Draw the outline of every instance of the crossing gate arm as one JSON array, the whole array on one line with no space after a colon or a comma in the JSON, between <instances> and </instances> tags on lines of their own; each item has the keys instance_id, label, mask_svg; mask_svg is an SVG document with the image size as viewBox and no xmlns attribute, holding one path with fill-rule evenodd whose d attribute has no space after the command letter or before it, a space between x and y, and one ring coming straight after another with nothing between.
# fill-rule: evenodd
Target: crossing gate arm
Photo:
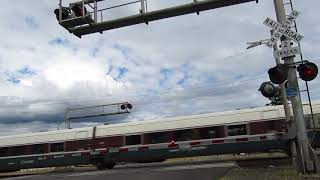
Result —
<instances>
[{"instance_id":1,"label":"crossing gate arm","mask_svg":"<svg viewBox=\"0 0 320 180\"><path fill-rule=\"evenodd\" d=\"M253 1L258 2L257 0L205 0L201 1L195 1L192 3L187 4L159 10L148 12L143 13L113 20L100 22L73 28L69 31L81 39L81 36L98 32L101 32L109 30L138 24L143 23L148 23L149 21L153 21L172 17L189 14L194 13L199 13L200 11L204 11L233 5L245 3Z\"/></svg>"}]
</instances>

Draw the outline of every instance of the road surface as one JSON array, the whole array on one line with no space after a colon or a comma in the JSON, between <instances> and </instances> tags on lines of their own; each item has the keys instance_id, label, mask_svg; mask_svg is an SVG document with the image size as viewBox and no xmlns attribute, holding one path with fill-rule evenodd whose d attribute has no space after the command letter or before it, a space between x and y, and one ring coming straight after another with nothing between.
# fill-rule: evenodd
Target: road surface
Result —
<instances>
[{"instance_id":1,"label":"road surface","mask_svg":"<svg viewBox=\"0 0 320 180\"><path fill-rule=\"evenodd\" d=\"M12 180L16 179L19 180L44 180L42 179L51 180L92 180L214 180L224 176L229 170L235 167L234 163L219 163L181 164L168 164L164 165L160 163L159 164L130 166L117 166L111 170L98 171L94 170L77 171L64 173L53 173L37 175L23 176L19 177L5 178Z\"/></svg>"}]
</instances>

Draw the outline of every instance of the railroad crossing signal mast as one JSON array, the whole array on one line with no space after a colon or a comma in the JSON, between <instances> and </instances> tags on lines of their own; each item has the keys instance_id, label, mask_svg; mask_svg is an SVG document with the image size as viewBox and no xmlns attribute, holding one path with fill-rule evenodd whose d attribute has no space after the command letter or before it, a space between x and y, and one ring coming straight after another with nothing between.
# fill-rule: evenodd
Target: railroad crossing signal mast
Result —
<instances>
[{"instance_id":1,"label":"railroad crossing signal mast","mask_svg":"<svg viewBox=\"0 0 320 180\"><path fill-rule=\"evenodd\" d=\"M190 0L190 3L188 3L181 5L152 11L148 11L147 0L141 0L131 1L126 3L108 7L104 8L98 8L98 3L105 0L84 0L72 3L70 3L68 7L63 7L62 0L59 0L59 8L54 11L59 22L59 24L69 31L71 33L80 38L84 35L95 33L102 33L105 31L133 25L143 23L147 24L152 21L194 13L200 14L199 12L233 5L255 1L258 3L258 0ZM140 3L141 5L140 9L137 14L117 19L107 20L103 17L103 12L113 9L125 6Z\"/></svg>"},{"instance_id":2,"label":"railroad crossing signal mast","mask_svg":"<svg viewBox=\"0 0 320 180\"><path fill-rule=\"evenodd\" d=\"M300 160L301 168L303 173L314 171L317 167L317 162L312 160L312 158L314 155L312 148L309 143L306 128L304 119L304 115L302 107L301 97L299 93L297 93L290 98L296 126L297 130L298 147L298 152L300 152ZM288 84L288 88L295 89L298 91L299 87L297 79L297 75L295 67L289 66L295 64L294 58L294 53L288 55L283 57L285 64L288 65L288 78L287 80ZM285 12L285 9L283 0L274 0L275 9L278 22L282 24L285 24L287 20ZM289 49L293 49L291 45L291 40L296 38L289 38L285 37L281 40L283 52L286 48L290 51L295 52L295 50L291 50ZM293 17L297 17L299 13L296 11L292 12ZM299 54L297 51L295 54Z\"/></svg>"},{"instance_id":3,"label":"railroad crossing signal mast","mask_svg":"<svg viewBox=\"0 0 320 180\"><path fill-rule=\"evenodd\" d=\"M275 10L277 18L277 21L268 18L262 23L271 28L273 32L270 39L248 43L250 48L263 44L274 49L274 55L277 65L268 71L269 77L271 82L263 82L259 90L266 97L272 97L278 94L281 88L282 96L286 101L287 96L291 100L296 130L295 132L297 140L297 147L295 141L291 141L291 150L294 157L297 156L296 164L298 165L298 170L303 173L320 172L320 167L319 160L309 142L307 134L302 106L301 97L299 91L299 86L297 78L297 70L301 79L307 82L315 79L318 73L318 68L314 63L303 60L302 55L301 56L301 62L297 63L294 60L296 54L301 54L300 42L304 37L291 29L291 25L300 14L300 12L292 9L292 13L286 16L284 4L283 0L274 0ZM284 105L287 119L291 116L288 112L287 104L285 101ZM281 48L279 51L276 44L281 39ZM293 41L299 45L294 47L292 41ZM284 64L280 64L280 59L284 60ZM275 84L279 85L282 87L280 88L274 85ZM289 4L292 6L291 0ZM311 111L312 114L312 107L310 107ZM309 100L310 102L310 95Z\"/></svg>"}]
</instances>

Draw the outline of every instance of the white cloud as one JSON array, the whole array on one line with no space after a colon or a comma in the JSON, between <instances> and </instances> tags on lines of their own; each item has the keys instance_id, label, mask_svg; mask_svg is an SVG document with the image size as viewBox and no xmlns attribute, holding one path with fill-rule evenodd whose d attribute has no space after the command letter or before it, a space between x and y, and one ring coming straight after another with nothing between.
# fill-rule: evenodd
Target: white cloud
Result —
<instances>
[{"instance_id":1,"label":"white cloud","mask_svg":"<svg viewBox=\"0 0 320 180\"><path fill-rule=\"evenodd\" d=\"M2 24L0 31L0 102L4 106L0 112L0 122L5 121L2 116L10 114L19 118L26 114L34 119L44 114L64 113L67 107L72 106L93 105L112 102L127 101L133 101L135 109L128 118L134 120L154 118L158 117L217 111L263 105L267 102L257 90L261 82L268 79L266 71L274 65L272 50L262 46L246 51L246 42L270 38L269 29L262 24L263 20L267 17L275 18L272 1L261 1L257 6L254 2L200 13L200 16L193 14L138 25L85 36L80 40L57 24L53 11L57 6L57 1L48 0L38 1L34 0L22 1L14 4L9 0L3 0L2 4L4 8L1 12L0 20ZM296 9L302 11L302 15L298 19L299 31L305 35L302 45L305 58L320 64L320 59L318 54L320 45L317 8L320 4L317 0L310 0L310 3L296 2ZM127 7L112 11L104 15L104 19L120 17L138 12L138 5ZM192 0L167 1L155 0L149 2L149 10L153 10L163 7L190 2ZM315 81L309 84L315 100L320 99L318 95L320 85ZM36 74L22 74L18 71L27 66ZM104 6L109 6L127 1L106 1ZM160 70L167 69L171 72L166 79ZM20 82L16 84L8 81L8 74ZM121 67L129 70L119 78ZM48 125L44 123L39 124L43 127ZM39 127L31 123L30 126ZM13 109L17 104L19 108ZM70 0L63 3L73 2Z\"/></svg>"},{"instance_id":2,"label":"white cloud","mask_svg":"<svg viewBox=\"0 0 320 180\"><path fill-rule=\"evenodd\" d=\"M121 83L117 83L110 76L106 75L105 69L99 64L94 63L89 61L77 60L72 57L63 57L58 59L53 66L48 67L43 73L44 77L50 82L56 85L59 89L63 90L67 90L71 88L76 84L81 83L94 83L101 84L101 86L110 86L111 88L114 86L116 87L121 85Z\"/></svg>"},{"instance_id":3,"label":"white cloud","mask_svg":"<svg viewBox=\"0 0 320 180\"><path fill-rule=\"evenodd\" d=\"M28 80L22 79L20 83L25 86L27 86L31 87L33 85L32 81Z\"/></svg>"}]
</instances>

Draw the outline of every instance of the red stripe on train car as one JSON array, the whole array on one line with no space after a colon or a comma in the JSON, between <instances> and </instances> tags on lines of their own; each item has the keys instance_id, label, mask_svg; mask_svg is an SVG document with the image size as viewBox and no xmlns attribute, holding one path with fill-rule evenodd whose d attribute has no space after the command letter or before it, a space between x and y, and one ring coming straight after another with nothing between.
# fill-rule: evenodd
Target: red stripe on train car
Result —
<instances>
[{"instance_id":1,"label":"red stripe on train car","mask_svg":"<svg viewBox=\"0 0 320 180\"><path fill-rule=\"evenodd\" d=\"M120 147L119 152L128 152L130 150L127 148L121 148Z\"/></svg>"},{"instance_id":2,"label":"red stripe on train car","mask_svg":"<svg viewBox=\"0 0 320 180\"><path fill-rule=\"evenodd\" d=\"M179 146L180 145L173 143L171 143L167 146L170 148L178 148Z\"/></svg>"},{"instance_id":3,"label":"red stripe on train car","mask_svg":"<svg viewBox=\"0 0 320 180\"><path fill-rule=\"evenodd\" d=\"M224 140L212 140L212 143L215 144L224 143Z\"/></svg>"},{"instance_id":4,"label":"red stripe on train car","mask_svg":"<svg viewBox=\"0 0 320 180\"><path fill-rule=\"evenodd\" d=\"M236 138L236 142L244 142L250 140L247 138Z\"/></svg>"},{"instance_id":5,"label":"red stripe on train car","mask_svg":"<svg viewBox=\"0 0 320 180\"><path fill-rule=\"evenodd\" d=\"M149 147L147 146L142 146L137 149L140 151L145 151L149 150Z\"/></svg>"},{"instance_id":6,"label":"red stripe on train car","mask_svg":"<svg viewBox=\"0 0 320 180\"><path fill-rule=\"evenodd\" d=\"M261 135L260 140L266 140L268 138L266 136L262 136Z\"/></svg>"},{"instance_id":7,"label":"red stripe on train car","mask_svg":"<svg viewBox=\"0 0 320 180\"><path fill-rule=\"evenodd\" d=\"M202 143L199 141L193 141L195 142L190 142L190 145L193 146L200 145Z\"/></svg>"},{"instance_id":8,"label":"red stripe on train car","mask_svg":"<svg viewBox=\"0 0 320 180\"><path fill-rule=\"evenodd\" d=\"M100 154L104 155L108 153L108 149L103 149L105 150L101 150L100 153Z\"/></svg>"}]
</instances>

